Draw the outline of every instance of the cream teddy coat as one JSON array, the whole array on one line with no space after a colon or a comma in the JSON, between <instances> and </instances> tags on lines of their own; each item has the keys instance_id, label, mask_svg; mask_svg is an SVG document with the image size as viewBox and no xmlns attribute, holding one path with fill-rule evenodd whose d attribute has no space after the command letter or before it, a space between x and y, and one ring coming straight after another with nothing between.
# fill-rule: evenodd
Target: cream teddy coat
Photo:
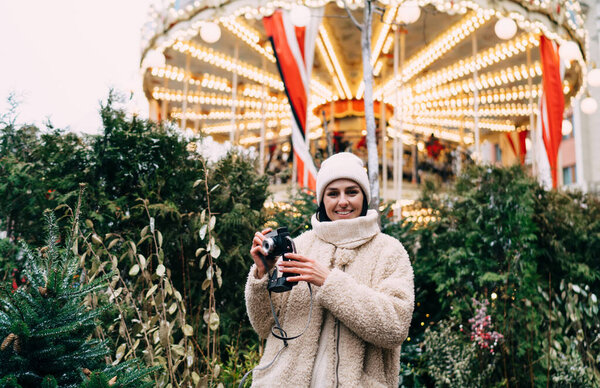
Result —
<instances>
[{"instance_id":1,"label":"cream teddy coat","mask_svg":"<svg viewBox=\"0 0 600 388\"><path fill-rule=\"evenodd\" d=\"M305 333L300 337L291 341L271 366L264 370L254 370L252 387L397 387L401 345L407 336L414 306L413 272L407 253L399 241L380 232L377 223L377 212L370 210L366 216L348 220L320 222L313 216L313 229L294 239L298 253L320 261L332 269L322 287L312 286L315 299L311 321ZM270 334L274 321L271 311L266 286L268 276L256 279L254 265L250 270L245 291L247 311L252 325L261 338L268 338L258 369L270 363L283 346L283 342ZM289 336L298 335L304 328L308 320L310 301L309 291L306 282L301 282L289 292L271 295L280 323ZM327 350L320 358L325 360L325 370L315 373L328 381L311 382L317 351ZM323 324L333 318L335 325Z\"/></svg>"}]
</instances>

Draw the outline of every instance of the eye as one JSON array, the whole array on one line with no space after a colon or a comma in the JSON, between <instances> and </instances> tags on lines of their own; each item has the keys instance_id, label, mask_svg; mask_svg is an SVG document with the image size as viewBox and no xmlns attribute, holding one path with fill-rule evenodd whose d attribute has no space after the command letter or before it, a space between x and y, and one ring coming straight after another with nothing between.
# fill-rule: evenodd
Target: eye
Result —
<instances>
[{"instance_id":1,"label":"eye","mask_svg":"<svg viewBox=\"0 0 600 388\"><path fill-rule=\"evenodd\" d=\"M347 191L347 194L350 195L356 195L358 194L358 190L356 189L351 189Z\"/></svg>"},{"instance_id":2,"label":"eye","mask_svg":"<svg viewBox=\"0 0 600 388\"><path fill-rule=\"evenodd\" d=\"M332 197L334 197L338 195L338 192L334 191L329 191L327 194L327 196Z\"/></svg>"}]
</instances>

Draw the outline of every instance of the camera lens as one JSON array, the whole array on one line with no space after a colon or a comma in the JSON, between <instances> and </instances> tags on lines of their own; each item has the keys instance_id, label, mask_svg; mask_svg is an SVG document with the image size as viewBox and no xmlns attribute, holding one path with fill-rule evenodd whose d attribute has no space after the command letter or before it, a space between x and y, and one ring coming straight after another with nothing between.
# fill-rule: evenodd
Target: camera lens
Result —
<instances>
[{"instance_id":1,"label":"camera lens","mask_svg":"<svg viewBox=\"0 0 600 388\"><path fill-rule=\"evenodd\" d=\"M262 248L263 252L264 255L268 255L271 253L275 246L275 244L272 238L265 238L267 239L263 240Z\"/></svg>"}]
</instances>

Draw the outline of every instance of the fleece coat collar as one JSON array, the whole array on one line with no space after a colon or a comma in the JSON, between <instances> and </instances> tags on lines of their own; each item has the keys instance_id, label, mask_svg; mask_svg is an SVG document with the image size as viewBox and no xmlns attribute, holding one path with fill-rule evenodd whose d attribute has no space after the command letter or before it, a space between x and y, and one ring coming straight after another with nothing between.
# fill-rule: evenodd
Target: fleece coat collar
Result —
<instances>
[{"instance_id":1,"label":"fleece coat collar","mask_svg":"<svg viewBox=\"0 0 600 388\"><path fill-rule=\"evenodd\" d=\"M333 245L339 248L350 249L357 248L373 238L380 230L378 223L378 214L376 210L370 209L364 217L355 217L357 218L322 222L317 219L316 214L312 216L311 221L312 227L316 234L320 239Z\"/></svg>"}]
</instances>

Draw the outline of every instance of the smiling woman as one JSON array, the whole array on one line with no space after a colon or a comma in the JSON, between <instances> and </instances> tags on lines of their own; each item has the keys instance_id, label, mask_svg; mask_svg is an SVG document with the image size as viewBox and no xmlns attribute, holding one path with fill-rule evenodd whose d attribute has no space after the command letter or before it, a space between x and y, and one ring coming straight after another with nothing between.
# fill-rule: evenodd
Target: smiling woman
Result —
<instances>
[{"instance_id":1,"label":"smiling woman","mask_svg":"<svg viewBox=\"0 0 600 388\"><path fill-rule=\"evenodd\" d=\"M246 306L251 323L260 337L268 339L260 365L254 370L253 386L336 387L387 387L398 386L400 347L407 335L412 316L414 300L413 272L407 253L399 241L380 232L377 210L367 210L371 194L367 174L360 159L351 153L339 153L324 161L317 176L317 200L320 210L311 218L312 229L293 240L298 253L285 254L286 260L277 262L278 272L293 274L286 279L291 282L307 282L314 289L315 305L310 302L310 287L294 287L288 292L272 295L273 306L269 306L269 294L266 288L270 263L261 259L262 243L269 229L256 233L250 253L255 263L250 270L246 286ZM284 346L273 333L272 328L275 323L271 308L278 313L289 343ZM304 335L294 336L305 328Z\"/></svg>"},{"instance_id":2,"label":"smiling woman","mask_svg":"<svg viewBox=\"0 0 600 388\"><path fill-rule=\"evenodd\" d=\"M323 201L326 213L330 220L346 219L350 219L360 216L363 209L363 204L365 197L358 184L348 179L338 179L327 186Z\"/></svg>"}]
</instances>

